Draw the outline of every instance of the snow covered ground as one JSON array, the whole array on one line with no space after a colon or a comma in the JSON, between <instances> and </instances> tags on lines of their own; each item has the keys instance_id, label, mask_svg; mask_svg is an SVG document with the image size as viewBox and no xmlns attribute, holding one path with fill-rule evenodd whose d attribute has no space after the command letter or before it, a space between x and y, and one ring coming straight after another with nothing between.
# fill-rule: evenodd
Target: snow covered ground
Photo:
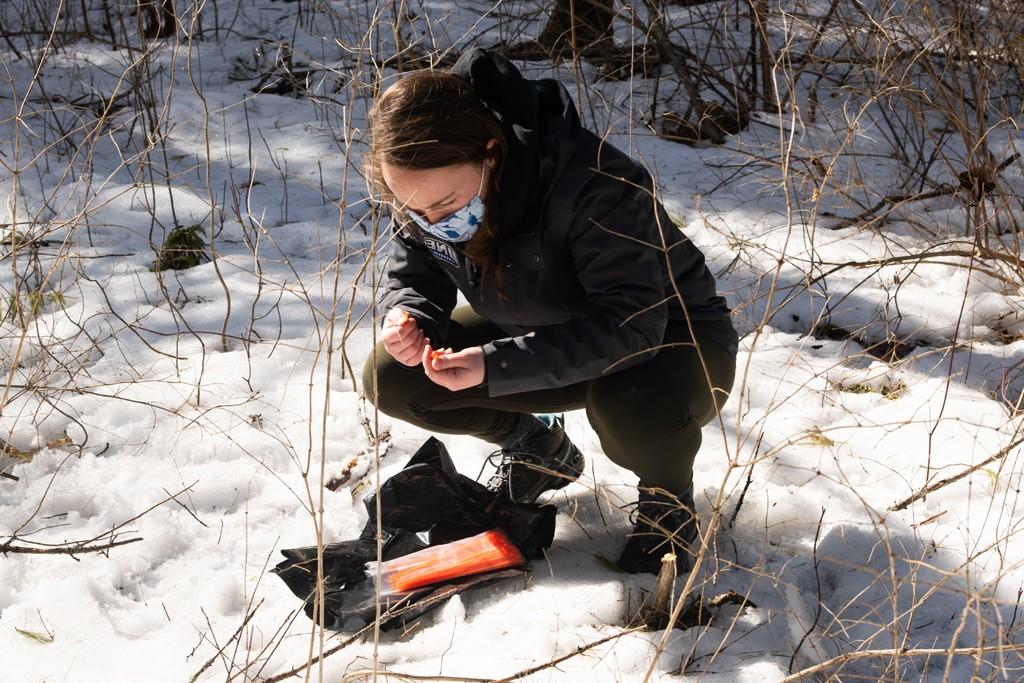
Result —
<instances>
[{"instance_id":1,"label":"snow covered ground","mask_svg":"<svg viewBox=\"0 0 1024 683\"><path fill-rule=\"evenodd\" d=\"M0 681L265 680L299 666L346 635L315 634L293 594L268 571L291 546L353 538L366 522L362 501L376 479L395 473L429 434L374 413L361 399L358 373L373 338L376 235L359 169L369 91L349 84L366 54L338 47L356 44L369 9L337 2L330 13L296 18L296 5L262 0L218 7L234 29L190 44L167 41L153 55L153 88L167 143L146 153L146 119L114 109L105 123L72 102L125 90L117 78L132 53L81 40L50 54L37 83L33 63L0 46L0 196L5 197L0 348L4 380L0 437L29 456L3 455L0 484L0 542L31 548L82 541L133 541L101 553L0 555ZM841 93L812 124L757 111L749 128L718 146L687 147L652 136L640 117L652 94L652 81L600 81L591 67L522 62L529 76L556 76L578 97L583 118L656 172L667 207L708 257L742 335L738 383L720 421L707 427L696 475L697 506L704 524L717 526L693 586L706 600L732 589L752 604L713 607L711 624L666 632L626 630L655 577L621 574L607 566L624 541L635 477L606 461L583 413L567 413L567 429L589 459L585 477L549 498L560 509L555 543L527 580L467 591L411 628L352 643L309 670L316 680L362 680L372 668L434 680L503 678L536 667L601 639L614 638L530 675L528 680L662 680L773 681L846 653L858 653L816 675L869 680L1020 680L1019 600L1024 584L1020 445L1024 304L1019 275L996 259L971 258L973 234L949 195L901 206L881 228L843 227L833 215L856 215L836 191L818 195L779 169L782 152L804 159L849 145L836 170L876 189L894 184L896 172L872 117L837 126L846 102ZM443 45L494 42L510 5L434 2L416 5ZM259 79L255 50L274 57L264 39L290 40L295 61L311 65L316 99L249 92ZM216 260L186 270L152 273L155 250L175 224L214 226ZM461 471L475 477L491 448L470 438L443 438ZM1003 125L987 141L999 160L1021 148L1024 135ZM1003 170L1006 187L1024 187L1020 163ZM37 242L12 250L11 225ZM899 502L949 477L956 479L902 507ZM348 477L334 492L325 482Z\"/></svg>"}]
</instances>

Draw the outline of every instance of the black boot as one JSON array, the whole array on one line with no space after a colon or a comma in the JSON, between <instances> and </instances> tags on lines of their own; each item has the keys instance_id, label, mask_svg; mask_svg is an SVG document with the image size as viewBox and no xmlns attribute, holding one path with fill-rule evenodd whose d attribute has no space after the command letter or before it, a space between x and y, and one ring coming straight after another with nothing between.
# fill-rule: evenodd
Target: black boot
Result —
<instances>
[{"instance_id":1,"label":"black boot","mask_svg":"<svg viewBox=\"0 0 1024 683\"><path fill-rule=\"evenodd\" d=\"M561 420L549 415L539 416L523 416L527 426L517 432L511 440L490 457L500 457L500 463L495 474L489 481L487 485L490 490L508 495L513 501L521 503L533 503L543 492L563 488L580 476L584 467L584 457L567 436Z\"/></svg>"},{"instance_id":2,"label":"black boot","mask_svg":"<svg viewBox=\"0 0 1024 683\"><path fill-rule=\"evenodd\" d=\"M673 494L659 488L646 487L642 482L639 486L639 498L635 514L635 526L616 564L622 569L631 573L645 572L659 574L662 556L670 552L676 555L677 576L684 574L690 570L693 548L698 535L698 526L694 507L692 486L685 491Z\"/></svg>"}]
</instances>

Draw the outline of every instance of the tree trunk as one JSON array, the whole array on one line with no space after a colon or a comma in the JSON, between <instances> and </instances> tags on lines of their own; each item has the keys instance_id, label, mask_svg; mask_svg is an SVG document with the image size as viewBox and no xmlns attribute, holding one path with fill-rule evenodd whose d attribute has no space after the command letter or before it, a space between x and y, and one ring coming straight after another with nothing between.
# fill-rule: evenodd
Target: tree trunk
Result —
<instances>
[{"instance_id":1,"label":"tree trunk","mask_svg":"<svg viewBox=\"0 0 1024 683\"><path fill-rule=\"evenodd\" d=\"M136 0L139 19L139 25L140 35L147 40L170 37L174 35L177 27L177 20L172 0Z\"/></svg>"},{"instance_id":2,"label":"tree trunk","mask_svg":"<svg viewBox=\"0 0 1024 683\"><path fill-rule=\"evenodd\" d=\"M584 56L598 53L614 45L611 28L614 15L613 0L553 0L553 4L547 24L538 38L538 43L548 51L553 59Z\"/></svg>"}]
</instances>

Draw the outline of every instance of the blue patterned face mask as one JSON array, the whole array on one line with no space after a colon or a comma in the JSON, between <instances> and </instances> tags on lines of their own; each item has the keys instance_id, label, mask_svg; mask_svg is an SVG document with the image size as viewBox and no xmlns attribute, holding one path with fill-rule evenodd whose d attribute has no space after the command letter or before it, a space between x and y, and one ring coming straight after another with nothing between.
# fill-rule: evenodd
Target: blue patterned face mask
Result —
<instances>
[{"instance_id":1,"label":"blue patterned face mask","mask_svg":"<svg viewBox=\"0 0 1024 683\"><path fill-rule=\"evenodd\" d=\"M470 240L475 234L482 223L485 207L480 195L483 186L484 174L484 169L482 166L480 184L477 192L466 205L436 223L431 223L411 210L405 213L425 232L440 239L451 242L465 242Z\"/></svg>"}]
</instances>

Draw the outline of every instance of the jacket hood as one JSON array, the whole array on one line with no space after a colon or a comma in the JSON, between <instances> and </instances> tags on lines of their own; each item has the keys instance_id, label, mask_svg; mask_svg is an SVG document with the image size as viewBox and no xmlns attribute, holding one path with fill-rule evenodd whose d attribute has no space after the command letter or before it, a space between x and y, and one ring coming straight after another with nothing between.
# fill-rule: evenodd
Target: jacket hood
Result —
<instances>
[{"instance_id":1,"label":"jacket hood","mask_svg":"<svg viewBox=\"0 0 1024 683\"><path fill-rule=\"evenodd\" d=\"M508 149L502 172L498 202L499 221L503 231L529 230L532 226L521 226L522 221L532 206L545 200L567 168L580 142L581 125L574 104L564 86L552 79L528 80L506 57L480 48L473 48L462 54L450 72L470 83L480 98L502 124L508 143Z\"/></svg>"}]
</instances>

